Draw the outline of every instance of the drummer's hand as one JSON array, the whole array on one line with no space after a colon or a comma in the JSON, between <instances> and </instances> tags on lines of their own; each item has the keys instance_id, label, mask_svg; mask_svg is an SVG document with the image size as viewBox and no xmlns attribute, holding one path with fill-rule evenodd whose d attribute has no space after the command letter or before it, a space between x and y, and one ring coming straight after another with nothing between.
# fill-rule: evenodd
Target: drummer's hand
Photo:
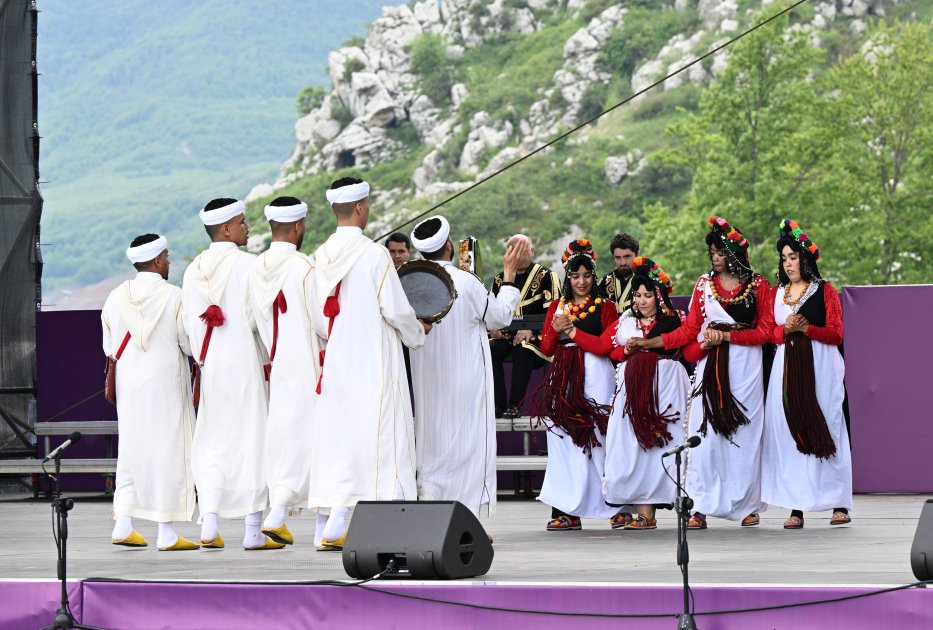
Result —
<instances>
[{"instance_id":1,"label":"drummer's hand","mask_svg":"<svg viewBox=\"0 0 933 630\"><path fill-rule=\"evenodd\" d=\"M506 251L503 258L503 281L508 282L514 282L520 264L530 257L530 248L528 243L523 239L517 239L517 242L507 247Z\"/></svg>"},{"instance_id":2,"label":"drummer's hand","mask_svg":"<svg viewBox=\"0 0 933 630\"><path fill-rule=\"evenodd\" d=\"M533 339L533 333L528 330L522 330L517 332L513 340L513 345L517 346L524 342L527 342Z\"/></svg>"},{"instance_id":3,"label":"drummer's hand","mask_svg":"<svg viewBox=\"0 0 933 630\"><path fill-rule=\"evenodd\" d=\"M500 329L493 329L488 331L490 338L495 339L504 339L505 335L503 333Z\"/></svg>"},{"instance_id":4,"label":"drummer's hand","mask_svg":"<svg viewBox=\"0 0 933 630\"><path fill-rule=\"evenodd\" d=\"M425 334L426 335L432 330L433 326L425 321L420 319L418 321L421 323Z\"/></svg>"}]
</instances>

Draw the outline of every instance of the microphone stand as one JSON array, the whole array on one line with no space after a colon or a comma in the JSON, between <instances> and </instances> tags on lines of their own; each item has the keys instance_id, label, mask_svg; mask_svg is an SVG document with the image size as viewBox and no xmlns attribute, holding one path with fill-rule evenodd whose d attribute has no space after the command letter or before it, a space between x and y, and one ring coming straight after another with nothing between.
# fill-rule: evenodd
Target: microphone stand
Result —
<instances>
[{"instance_id":1,"label":"microphone stand","mask_svg":"<svg viewBox=\"0 0 933 630\"><path fill-rule=\"evenodd\" d=\"M57 572L61 585L61 607L57 610L53 624L43 630L72 629L70 628L86 629L91 627L75 623L74 617L71 611L68 597L66 579L68 524L68 513L74 506L74 500L62 496L60 479L61 461L60 451L54 458L55 465L54 484L54 490L52 506L55 517L53 532L56 541L57 555Z\"/></svg>"},{"instance_id":2,"label":"microphone stand","mask_svg":"<svg viewBox=\"0 0 933 630\"><path fill-rule=\"evenodd\" d=\"M696 625L693 616L690 611L690 594L688 578L689 551L687 540L687 520L693 507L693 500L685 494L682 484L681 469L682 460L681 451L675 453L676 479L676 488L675 509L677 516L678 529L677 556L677 562L681 569L683 577L683 612L679 617L678 630L696 630Z\"/></svg>"}]
</instances>

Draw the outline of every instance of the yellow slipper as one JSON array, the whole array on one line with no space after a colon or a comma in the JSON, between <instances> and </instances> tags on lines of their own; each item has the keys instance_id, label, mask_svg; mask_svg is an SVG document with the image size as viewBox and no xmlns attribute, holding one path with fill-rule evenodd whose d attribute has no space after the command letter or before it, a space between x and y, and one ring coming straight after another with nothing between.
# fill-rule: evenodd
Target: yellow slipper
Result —
<instances>
[{"instance_id":1,"label":"yellow slipper","mask_svg":"<svg viewBox=\"0 0 933 630\"><path fill-rule=\"evenodd\" d=\"M199 549L200 545L199 544L180 536L179 535L177 541L171 546L159 548L159 551L171 551L192 550Z\"/></svg>"},{"instance_id":2,"label":"yellow slipper","mask_svg":"<svg viewBox=\"0 0 933 630\"><path fill-rule=\"evenodd\" d=\"M225 543L223 539L219 533L218 533L214 539L210 541L205 541L202 539L200 540L200 544L202 548L216 549L222 549L225 547Z\"/></svg>"},{"instance_id":3,"label":"yellow slipper","mask_svg":"<svg viewBox=\"0 0 933 630\"><path fill-rule=\"evenodd\" d=\"M260 546L256 547L245 547L244 549L248 551L255 550L259 550L280 549L285 547L285 544L277 542L266 535L264 544Z\"/></svg>"},{"instance_id":4,"label":"yellow slipper","mask_svg":"<svg viewBox=\"0 0 933 630\"><path fill-rule=\"evenodd\" d=\"M294 539L286 524L283 523L280 527L274 528L264 528L260 531L277 543L289 545L294 544Z\"/></svg>"},{"instance_id":5,"label":"yellow slipper","mask_svg":"<svg viewBox=\"0 0 933 630\"><path fill-rule=\"evenodd\" d=\"M133 530L128 537L118 540L112 540L112 544L129 547L139 548L148 546L147 541L137 531Z\"/></svg>"},{"instance_id":6,"label":"yellow slipper","mask_svg":"<svg viewBox=\"0 0 933 630\"><path fill-rule=\"evenodd\" d=\"M319 551L342 551L346 541L346 533L342 537L336 540L332 541L325 539L322 540L322 545L316 549Z\"/></svg>"}]
</instances>

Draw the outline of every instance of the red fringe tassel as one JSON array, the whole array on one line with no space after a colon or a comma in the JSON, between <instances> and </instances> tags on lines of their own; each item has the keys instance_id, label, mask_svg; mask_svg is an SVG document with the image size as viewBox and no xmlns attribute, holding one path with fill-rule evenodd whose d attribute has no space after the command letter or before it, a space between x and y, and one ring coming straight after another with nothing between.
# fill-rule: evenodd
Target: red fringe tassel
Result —
<instances>
[{"instance_id":1,"label":"red fringe tassel","mask_svg":"<svg viewBox=\"0 0 933 630\"><path fill-rule=\"evenodd\" d=\"M605 435L609 415L606 409L584 394L584 354L582 349L577 346L559 345L556 350L553 361L543 381L529 396L531 403L531 416L537 418L547 418L570 437L572 442L592 457L592 449L601 445L596 435L596 427Z\"/></svg>"},{"instance_id":2,"label":"red fringe tassel","mask_svg":"<svg viewBox=\"0 0 933 630\"><path fill-rule=\"evenodd\" d=\"M626 362L624 379L626 394L626 402L622 412L629 418L637 439L644 450L666 446L673 438L667 428L667 424L679 420L680 411L671 412L670 403L663 412L659 411L657 369L660 356L654 352L636 352Z\"/></svg>"}]
</instances>

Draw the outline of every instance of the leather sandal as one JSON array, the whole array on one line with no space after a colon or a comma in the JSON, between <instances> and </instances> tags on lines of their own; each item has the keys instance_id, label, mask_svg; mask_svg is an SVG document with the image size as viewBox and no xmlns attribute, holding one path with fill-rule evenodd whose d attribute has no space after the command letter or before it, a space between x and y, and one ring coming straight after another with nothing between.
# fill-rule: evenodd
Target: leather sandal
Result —
<instances>
[{"instance_id":1,"label":"leather sandal","mask_svg":"<svg viewBox=\"0 0 933 630\"><path fill-rule=\"evenodd\" d=\"M559 531L582 530L582 524L580 518L567 515L563 515L559 517L548 521L546 529L549 531Z\"/></svg>"},{"instance_id":2,"label":"leather sandal","mask_svg":"<svg viewBox=\"0 0 933 630\"><path fill-rule=\"evenodd\" d=\"M802 529L804 526L804 519L800 517L795 516L791 516L785 521L783 525L784 529Z\"/></svg>"},{"instance_id":3,"label":"leather sandal","mask_svg":"<svg viewBox=\"0 0 933 630\"><path fill-rule=\"evenodd\" d=\"M657 519L649 519L646 517L638 514L632 521L624 526L624 529L629 530L649 530L657 528Z\"/></svg>"},{"instance_id":4,"label":"leather sandal","mask_svg":"<svg viewBox=\"0 0 933 630\"><path fill-rule=\"evenodd\" d=\"M851 522L851 518L849 514L841 511L834 511L832 517L830 521L831 526L847 524Z\"/></svg>"},{"instance_id":5,"label":"leather sandal","mask_svg":"<svg viewBox=\"0 0 933 630\"><path fill-rule=\"evenodd\" d=\"M760 522L760 517L758 513L751 513L742 520L741 525L743 527L757 526Z\"/></svg>"},{"instance_id":6,"label":"leather sandal","mask_svg":"<svg viewBox=\"0 0 933 630\"><path fill-rule=\"evenodd\" d=\"M633 521L633 517L631 513L625 512L618 512L609 519L612 529L624 528Z\"/></svg>"},{"instance_id":7,"label":"leather sandal","mask_svg":"<svg viewBox=\"0 0 933 630\"><path fill-rule=\"evenodd\" d=\"M687 529L696 530L707 529L707 525L706 518L698 514L693 514L687 522Z\"/></svg>"}]
</instances>

